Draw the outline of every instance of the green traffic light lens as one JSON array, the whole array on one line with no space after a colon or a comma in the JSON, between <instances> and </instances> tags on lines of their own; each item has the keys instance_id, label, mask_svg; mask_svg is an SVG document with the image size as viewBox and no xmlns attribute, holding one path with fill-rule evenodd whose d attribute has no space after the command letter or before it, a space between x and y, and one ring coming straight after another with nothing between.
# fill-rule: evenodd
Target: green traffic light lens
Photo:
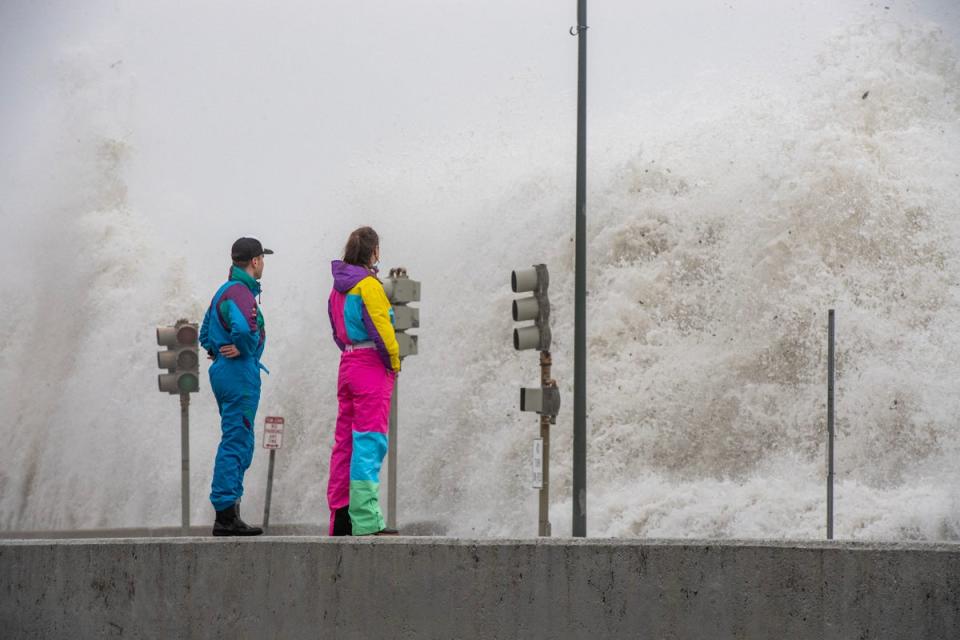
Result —
<instances>
[{"instance_id":1,"label":"green traffic light lens","mask_svg":"<svg viewBox=\"0 0 960 640\"><path fill-rule=\"evenodd\" d=\"M190 374L182 374L177 381L177 385L181 393L197 392L199 388L197 376Z\"/></svg>"}]
</instances>

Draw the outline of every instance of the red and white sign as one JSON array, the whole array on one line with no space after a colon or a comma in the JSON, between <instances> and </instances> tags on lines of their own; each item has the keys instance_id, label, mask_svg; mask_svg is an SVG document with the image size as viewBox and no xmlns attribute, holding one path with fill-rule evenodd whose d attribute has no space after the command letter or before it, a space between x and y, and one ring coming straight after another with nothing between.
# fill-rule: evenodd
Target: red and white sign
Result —
<instances>
[{"instance_id":1,"label":"red and white sign","mask_svg":"<svg viewBox=\"0 0 960 640\"><path fill-rule=\"evenodd\" d=\"M263 444L263 448L268 449L279 449L282 447L284 423L284 418L275 416L266 416L265 421Z\"/></svg>"}]
</instances>

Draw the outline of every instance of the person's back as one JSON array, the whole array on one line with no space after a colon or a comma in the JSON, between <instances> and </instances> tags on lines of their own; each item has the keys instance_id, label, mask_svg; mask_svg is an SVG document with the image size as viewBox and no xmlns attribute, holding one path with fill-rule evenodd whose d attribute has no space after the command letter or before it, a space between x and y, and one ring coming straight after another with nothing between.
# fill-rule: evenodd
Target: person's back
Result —
<instances>
[{"instance_id":1,"label":"person's back","mask_svg":"<svg viewBox=\"0 0 960 640\"><path fill-rule=\"evenodd\" d=\"M260 291L260 284L243 270L233 265L227 280L214 295L204 319L203 329L201 333L201 344L207 350L209 355L215 356L223 346L232 345L237 347L238 355L231 358L214 358L214 365L261 368L260 361L265 345L266 333L262 314L255 297Z\"/></svg>"},{"instance_id":2,"label":"person's back","mask_svg":"<svg viewBox=\"0 0 960 640\"><path fill-rule=\"evenodd\" d=\"M334 340L342 352L337 383L338 411L327 493L330 512L330 535L380 535L397 533L386 528L379 504L379 472L386 452L389 412L394 380L400 368L399 348L393 327L393 312L374 267L379 258L379 238L373 229L364 227L352 232L344 252L344 259L332 262L334 284L327 303Z\"/></svg>"},{"instance_id":3,"label":"person's back","mask_svg":"<svg viewBox=\"0 0 960 640\"><path fill-rule=\"evenodd\" d=\"M213 536L259 535L263 530L247 525L239 516L239 503L243 493L243 477L252 460L254 449L254 424L260 396L260 370L265 369L260 362L266 339L265 325L256 297L260 292L259 279L262 275L264 254L273 254L253 238L241 238L234 243L232 250L233 264L227 281L217 290L205 315L199 337L201 345L213 361L209 370L211 386L217 401L220 414L222 435L215 462L210 499L216 513Z\"/></svg>"},{"instance_id":4,"label":"person's back","mask_svg":"<svg viewBox=\"0 0 960 640\"><path fill-rule=\"evenodd\" d=\"M354 265L336 259L332 264L334 283L327 303L335 342L342 352L347 345L354 345L372 342L386 369L399 371L399 345L394 349L389 349L382 336L393 333L393 311L379 281L366 267Z\"/></svg>"}]
</instances>

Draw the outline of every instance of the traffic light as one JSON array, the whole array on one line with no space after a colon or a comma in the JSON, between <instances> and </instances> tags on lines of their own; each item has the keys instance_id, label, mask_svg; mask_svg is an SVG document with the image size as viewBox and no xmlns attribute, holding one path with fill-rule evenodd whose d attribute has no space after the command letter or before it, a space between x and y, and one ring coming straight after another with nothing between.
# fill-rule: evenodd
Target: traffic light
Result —
<instances>
[{"instance_id":1,"label":"traffic light","mask_svg":"<svg viewBox=\"0 0 960 640\"><path fill-rule=\"evenodd\" d=\"M516 293L533 292L530 296L513 300L512 319L517 322L533 321L533 324L514 328L513 343L516 350L537 349L540 353L540 388L520 388L520 410L526 412L535 412L539 415L540 437L534 440L532 484L540 490L538 536L551 536L551 525L549 519L549 477L550 425L555 424L560 407L560 394L556 381L551 377L552 359L551 353L550 306L548 295L549 275L547 265L539 264L527 269L513 271L511 275L511 288Z\"/></svg>"},{"instance_id":2,"label":"traffic light","mask_svg":"<svg viewBox=\"0 0 960 640\"><path fill-rule=\"evenodd\" d=\"M174 394L186 394L198 391L199 383L198 325L184 320L179 320L173 327L157 327L157 345L168 347L167 350L158 352L157 357L158 364L161 369L167 369L168 373L158 375L159 391Z\"/></svg>"},{"instance_id":3,"label":"traffic light","mask_svg":"<svg viewBox=\"0 0 960 640\"><path fill-rule=\"evenodd\" d=\"M408 334L407 330L420 328L419 308L407 306L410 302L420 302L420 282L410 279L404 267L391 269L388 278L383 282L384 289L394 311L394 327L399 345L401 358L418 354L418 335Z\"/></svg>"},{"instance_id":4,"label":"traffic light","mask_svg":"<svg viewBox=\"0 0 960 640\"><path fill-rule=\"evenodd\" d=\"M534 324L514 329L513 339L515 350L536 349L540 351L550 351L551 333L549 324L550 306L547 291L549 283L549 275L546 265L541 264L529 269L512 271L511 281L512 289L515 293L533 292L533 296L513 300L512 314L515 322L534 320Z\"/></svg>"}]
</instances>

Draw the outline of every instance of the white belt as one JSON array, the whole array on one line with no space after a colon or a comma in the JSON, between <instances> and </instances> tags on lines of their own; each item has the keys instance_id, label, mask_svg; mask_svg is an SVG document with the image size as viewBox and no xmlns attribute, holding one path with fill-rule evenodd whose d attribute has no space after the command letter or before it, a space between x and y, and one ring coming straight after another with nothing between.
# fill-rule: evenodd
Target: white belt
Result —
<instances>
[{"instance_id":1,"label":"white belt","mask_svg":"<svg viewBox=\"0 0 960 640\"><path fill-rule=\"evenodd\" d=\"M356 350L365 349L375 349L376 347L375 343L371 341L367 341L354 344L349 344L345 345L344 350L346 352L351 352Z\"/></svg>"}]
</instances>

